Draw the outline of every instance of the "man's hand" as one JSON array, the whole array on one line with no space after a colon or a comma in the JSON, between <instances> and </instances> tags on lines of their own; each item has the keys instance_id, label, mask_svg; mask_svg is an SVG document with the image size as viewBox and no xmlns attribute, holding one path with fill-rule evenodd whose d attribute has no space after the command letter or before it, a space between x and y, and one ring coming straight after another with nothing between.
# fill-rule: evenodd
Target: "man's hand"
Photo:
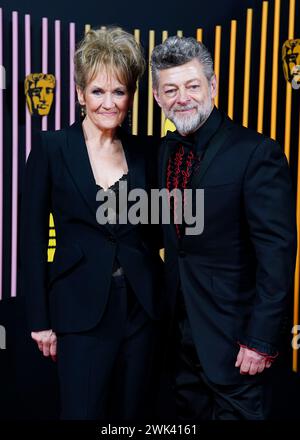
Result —
<instances>
[{"instance_id":1,"label":"man's hand","mask_svg":"<svg viewBox=\"0 0 300 440\"><path fill-rule=\"evenodd\" d=\"M253 350L244 347L240 347L235 366L240 368L240 374L246 375L244 374L254 375L263 372L264 368L268 368L271 366L271 362L264 356L260 354Z\"/></svg>"},{"instance_id":2,"label":"man's hand","mask_svg":"<svg viewBox=\"0 0 300 440\"><path fill-rule=\"evenodd\" d=\"M45 330L37 332L31 332L31 336L37 343L39 350L42 351L44 356L48 356L50 355L53 361L56 361L56 352L57 340L56 335L50 328L49 330Z\"/></svg>"}]
</instances>

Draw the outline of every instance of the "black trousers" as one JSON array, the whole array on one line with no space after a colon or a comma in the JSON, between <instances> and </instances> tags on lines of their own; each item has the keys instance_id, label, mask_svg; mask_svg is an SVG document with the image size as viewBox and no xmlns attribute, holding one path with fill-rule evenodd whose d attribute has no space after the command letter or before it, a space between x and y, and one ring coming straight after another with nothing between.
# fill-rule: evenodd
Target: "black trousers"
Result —
<instances>
[{"instance_id":1,"label":"black trousers","mask_svg":"<svg viewBox=\"0 0 300 440\"><path fill-rule=\"evenodd\" d=\"M240 383L231 385L222 385L214 383L208 378L203 369L198 357L192 336L190 325L187 316L183 313L181 308L180 318L177 322L176 334L174 391L175 391L177 418L182 422L193 422L205 420L263 420L267 418L268 398L268 394L269 390L263 380L262 375L248 376L244 376L245 380Z\"/></svg>"},{"instance_id":2,"label":"black trousers","mask_svg":"<svg viewBox=\"0 0 300 440\"><path fill-rule=\"evenodd\" d=\"M82 333L58 334L58 343L57 358L61 405L61 419L78 419L110 421L128 421L137 422L145 420L151 410L151 378L156 336L156 322L151 320L137 301L124 276L112 277L112 284L108 303L104 314L99 324L91 330Z\"/></svg>"}]
</instances>

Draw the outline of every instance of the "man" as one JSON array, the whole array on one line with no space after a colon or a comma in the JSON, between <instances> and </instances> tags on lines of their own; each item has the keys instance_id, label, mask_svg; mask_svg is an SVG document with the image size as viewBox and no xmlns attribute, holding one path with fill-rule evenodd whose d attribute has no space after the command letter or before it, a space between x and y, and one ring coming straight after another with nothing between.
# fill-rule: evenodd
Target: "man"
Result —
<instances>
[{"instance_id":1,"label":"man","mask_svg":"<svg viewBox=\"0 0 300 440\"><path fill-rule=\"evenodd\" d=\"M154 49L152 56L153 95L167 117L175 124L177 132L168 132L162 143L160 153L160 187L170 189L204 189L204 231L198 235L187 235L185 225L179 222L163 226L164 232L165 260L170 309L174 314L176 332L176 401L179 418L183 421L206 419L263 420L266 416L267 408L263 400L263 384L268 369L278 353L278 343L289 290L293 278L296 244L294 203L287 161L279 145L275 142L251 130L238 126L214 107L217 86L211 56L204 45L191 38L171 37ZM169 205L176 221L175 209L177 200Z\"/></svg>"}]
</instances>

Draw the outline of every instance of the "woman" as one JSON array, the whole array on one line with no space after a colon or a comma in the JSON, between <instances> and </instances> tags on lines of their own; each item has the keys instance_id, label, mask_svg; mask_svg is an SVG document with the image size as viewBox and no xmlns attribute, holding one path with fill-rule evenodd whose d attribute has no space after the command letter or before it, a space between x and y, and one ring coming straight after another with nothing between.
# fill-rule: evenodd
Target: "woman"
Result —
<instances>
[{"instance_id":1,"label":"woman","mask_svg":"<svg viewBox=\"0 0 300 440\"><path fill-rule=\"evenodd\" d=\"M119 210L115 212L116 224L103 224L96 215L97 209L96 192L111 190L118 194L118 185L121 181L130 190L137 188L146 190L150 188L147 154L150 150L149 140L126 134L120 127L132 103L137 80L142 75L145 63L140 48L132 36L118 27L105 30L93 30L87 33L75 53L75 78L79 102L85 113L84 121L61 131L41 133L40 143L33 148L28 160L25 175L21 227L22 282L25 291L31 335L44 355L57 359L61 401L61 419L98 419L139 420L145 415L153 354L157 319L159 315L161 262L154 244L156 238L150 225L118 224ZM57 245L53 263L46 263L49 212L53 212Z\"/></svg>"}]
</instances>

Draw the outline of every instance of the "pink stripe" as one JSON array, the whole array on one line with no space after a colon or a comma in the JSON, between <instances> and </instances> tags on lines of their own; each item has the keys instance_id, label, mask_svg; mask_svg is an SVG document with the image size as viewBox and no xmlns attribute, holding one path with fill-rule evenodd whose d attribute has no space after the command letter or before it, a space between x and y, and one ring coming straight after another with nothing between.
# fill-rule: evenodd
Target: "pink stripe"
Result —
<instances>
[{"instance_id":1,"label":"pink stripe","mask_svg":"<svg viewBox=\"0 0 300 440\"><path fill-rule=\"evenodd\" d=\"M2 298L2 284L3 262L3 92L0 86L0 301ZM2 8L0 8L0 65L3 66L3 21Z\"/></svg>"},{"instance_id":2,"label":"pink stripe","mask_svg":"<svg viewBox=\"0 0 300 440\"><path fill-rule=\"evenodd\" d=\"M42 73L46 74L47 72L48 74L48 19L44 17L43 19L42 17ZM42 119L42 130L45 131L47 130L47 116L43 116Z\"/></svg>"},{"instance_id":3,"label":"pink stripe","mask_svg":"<svg viewBox=\"0 0 300 440\"><path fill-rule=\"evenodd\" d=\"M31 45L30 22L30 15L26 14L25 17L25 76L29 75L31 72ZM29 110L26 104L25 103L26 109L25 108L26 122L26 161L31 149L31 144L32 140L31 135L31 115Z\"/></svg>"},{"instance_id":4,"label":"pink stripe","mask_svg":"<svg viewBox=\"0 0 300 440\"><path fill-rule=\"evenodd\" d=\"M59 130L61 127L61 48L60 44L61 36L61 28L59 20L55 20L55 75L56 79L55 100L55 130Z\"/></svg>"},{"instance_id":5,"label":"pink stripe","mask_svg":"<svg viewBox=\"0 0 300 440\"><path fill-rule=\"evenodd\" d=\"M75 121L75 93L74 72L74 61L73 61L75 50L75 23L70 23L69 28L69 45L70 67L70 76L69 80L70 84L70 115L69 119L70 125L74 123Z\"/></svg>"},{"instance_id":6,"label":"pink stripe","mask_svg":"<svg viewBox=\"0 0 300 440\"><path fill-rule=\"evenodd\" d=\"M14 10L12 13L12 89L12 224L11 247L11 295L12 297L16 296L17 253L17 237L18 195L18 13Z\"/></svg>"}]
</instances>

